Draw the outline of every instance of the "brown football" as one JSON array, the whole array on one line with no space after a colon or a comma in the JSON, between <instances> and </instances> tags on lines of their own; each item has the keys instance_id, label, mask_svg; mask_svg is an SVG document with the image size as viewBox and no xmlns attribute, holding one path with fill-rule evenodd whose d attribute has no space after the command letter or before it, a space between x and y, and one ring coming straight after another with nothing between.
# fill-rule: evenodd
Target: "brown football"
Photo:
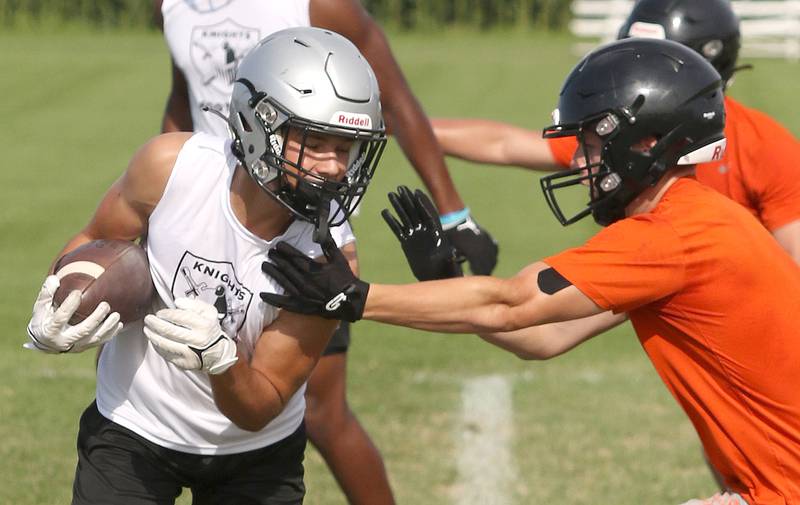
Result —
<instances>
[{"instance_id":1,"label":"brown football","mask_svg":"<svg viewBox=\"0 0 800 505\"><path fill-rule=\"evenodd\" d=\"M135 243L123 240L98 240L87 243L64 255L55 264L55 274L60 280L60 285L54 296L54 304L59 306L72 290L82 291L81 304L69 322L73 325L78 323L90 315L101 301L109 303L112 311L119 312L122 323L139 320L145 316L150 306L154 291L146 253L142 248Z\"/></svg>"}]
</instances>

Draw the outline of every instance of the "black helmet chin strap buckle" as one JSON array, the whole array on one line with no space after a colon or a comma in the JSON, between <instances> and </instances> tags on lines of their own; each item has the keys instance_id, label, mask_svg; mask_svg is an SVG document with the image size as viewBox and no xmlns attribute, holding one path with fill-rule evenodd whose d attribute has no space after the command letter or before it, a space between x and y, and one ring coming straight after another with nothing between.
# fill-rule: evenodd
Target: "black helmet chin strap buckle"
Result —
<instances>
[{"instance_id":1,"label":"black helmet chin strap buckle","mask_svg":"<svg viewBox=\"0 0 800 505\"><path fill-rule=\"evenodd\" d=\"M316 216L314 231L312 237L313 241L318 244L322 244L327 238L329 234L329 220L331 196L327 194L322 194L319 200Z\"/></svg>"},{"instance_id":2,"label":"black helmet chin strap buckle","mask_svg":"<svg viewBox=\"0 0 800 505\"><path fill-rule=\"evenodd\" d=\"M315 243L322 244L329 235L330 207L333 196L330 192L307 182L299 178L296 187L292 190L288 189L284 192L289 195L295 207L304 209L301 214L303 219L311 222L314 226L314 230L312 238Z\"/></svg>"}]
</instances>

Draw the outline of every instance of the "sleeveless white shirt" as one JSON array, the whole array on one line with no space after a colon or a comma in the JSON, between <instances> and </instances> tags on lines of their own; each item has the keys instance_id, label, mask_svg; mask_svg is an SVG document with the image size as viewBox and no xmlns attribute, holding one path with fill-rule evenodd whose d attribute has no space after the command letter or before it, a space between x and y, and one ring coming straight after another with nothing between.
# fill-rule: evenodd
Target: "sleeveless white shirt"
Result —
<instances>
[{"instance_id":1,"label":"sleeveless white shirt","mask_svg":"<svg viewBox=\"0 0 800 505\"><path fill-rule=\"evenodd\" d=\"M309 26L309 0L163 0L162 8L164 36L175 64L183 73L186 78L189 95L189 105L195 131L211 133L225 137L229 136L226 123L213 114L200 110L204 106L218 110L227 117L235 72L240 60L257 42L274 32L290 27Z\"/></svg>"},{"instance_id":2,"label":"sleeveless white shirt","mask_svg":"<svg viewBox=\"0 0 800 505\"><path fill-rule=\"evenodd\" d=\"M217 307L223 327L229 335L236 335L239 350L249 359L262 332L276 317L277 309L264 303L259 296L261 291L281 292L281 288L260 269L268 251L280 241L285 241L312 257L320 256L322 252L312 239L313 225L296 219L284 234L267 242L251 233L236 218L230 205L230 185L237 161L230 153L229 140L201 133L190 137L180 152L161 199L150 217L145 247L150 261L150 269L157 293L157 307L174 306L173 300L178 297L198 298ZM260 448L281 440L296 431L304 416L304 385L291 397L282 413L257 433L241 430L219 411L214 402L208 375L203 372L185 371L169 363L156 352L142 332L142 323L130 323L104 348L99 361L97 387L97 407L104 416L160 446L188 453L215 455L237 453ZM350 227L346 224L330 229L334 239L340 246L354 240Z\"/></svg>"}]
</instances>

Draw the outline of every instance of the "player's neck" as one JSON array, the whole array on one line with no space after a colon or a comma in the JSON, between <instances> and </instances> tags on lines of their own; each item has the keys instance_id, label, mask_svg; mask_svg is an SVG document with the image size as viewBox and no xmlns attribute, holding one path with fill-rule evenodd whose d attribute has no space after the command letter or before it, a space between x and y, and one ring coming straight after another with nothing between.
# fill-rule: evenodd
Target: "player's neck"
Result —
<instances>
[{"instance_id":1,"label":"player's neck","mask_svg":"<svg viewBox=\"0 0 800 505\"><path fill-rule=\"evenodd\" d=\"M626 217L647 213L654 209L666 193L670 187L682 177L693 174L694 166L672 168L655 186L647 188L634 199L626 208Z\"/></svg>"},{"instance_id":2,"label":"player's neck","mask_svg":"<svg viewBox=\"0 0 800 505\"><path fill-rule=\"evenodd\" d=\"M257 236L265 240L270 240L284 233L291 223L293 218L290 212L260 188L251 178L241 166L237 166L231 183L230 192L231 207L235 216L245 228Z\"/></svg>"}]
</instances>

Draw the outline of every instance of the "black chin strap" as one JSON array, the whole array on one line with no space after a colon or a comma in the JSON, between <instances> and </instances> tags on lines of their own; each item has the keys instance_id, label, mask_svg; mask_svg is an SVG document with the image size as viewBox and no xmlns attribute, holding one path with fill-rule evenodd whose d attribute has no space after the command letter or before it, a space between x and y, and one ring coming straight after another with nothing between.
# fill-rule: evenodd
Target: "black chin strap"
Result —
<instances>
[{"instance_id":1,"label":"black chin strap","mask_svg":"<svg viewBox=\"0 0 800 505\"><path fill-rule=\"evenodd\" d=\"M317 216L316 215L315 229L312 238L315 243L322 244L327 238L329 234L329 219L331 198L330 195L323 194L319 200Z\"/></svg>"},{"instance_id":2,"label":"black chin strap","mask_svg":"<svg viewBox=\"0 0 800 505\"><path fill-rule=\"evenodd\" d=\"M285 183L284 194L290 199L294 207L302 210L302 218L311 222L314 226L313 241L321 245L328 236L329 232L330 207L333 196L331 192L325 191L306 182L298 178L297 185L292 189L286 181Z\"/></svg>"}]
</instances>

